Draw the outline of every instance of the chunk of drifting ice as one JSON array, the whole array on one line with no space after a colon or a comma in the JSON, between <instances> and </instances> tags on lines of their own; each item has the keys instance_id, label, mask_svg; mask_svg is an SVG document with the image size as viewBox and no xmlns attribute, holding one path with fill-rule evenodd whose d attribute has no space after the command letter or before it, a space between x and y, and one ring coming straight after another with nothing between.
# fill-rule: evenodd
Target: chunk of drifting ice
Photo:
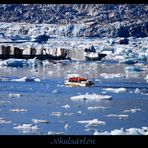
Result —
<instances>
[{"instance_id":1,"label":"chunk of drifting ice","mask_svg":"<svg viewBox=\"0 0 148 148\"><path fill-rule=\"evenodd\" d=\"M98 119L92 119L94 120L89 120L81 121L77 121L77 123L86 124L85 128L86 127L91 126L104 125L107 123L103 121L99 121Z\"/></svg>"},{"instance_id":2,"label":"chunk of drifting ice","mask_svg":"<svg viewBox=\"0 0 148 148\"><path fill-rule=\"evenodd\" d=\"M138 60L143 61L147 61L147 59L148 55L147 55L144 53L139 53L138 56Z\"/></svg>"},{"instance_id":3,"label":"chunk of drifting ice","mask_svg":"<svg viewBox=\"0 0 148 148\"><path fill-rule=\"evenodd\" d=\"M107 89L102 89L109 92L118 93L122 93L127 91L127 89L125 88L117 88L119 89L113 88L105 88Z\"/></svg>"},{"instance_id":4,"label":"chunk of drifting ice","mask_svg":"<svg viewBox=\"0 0 148 148\"><path fill-rule=\"evenodd\" d=\"M76 101L82 101L87 100L92 101L105 100L111 100L112 98L112 96L105 95L101 95L97 94L99 95L95 94L86 94L84 95L80 95L71 97L71 100Z\"/></svg>"},{"instance_id":5,"label":"chunk of drifting ice","mask_svg":"<svg viewBox=\"0 0 148 148\"><path fill-rule=\"evenodd\" d=\"M105 115L108 117L116 117L120 119L127 119L128 117L128 115L120 114L121 115L114 114Z\"/></svg>"},{"instance_id":6,"label":"chunk of drifting ice","mask_svg":"<svg viewBox=\"0 0 148 148\"><path fill-rule=\"evenodd\" d=\"M48 131L48 135L64 135L64 132L58 132Z\"/></svg>"},{"instance_id":7,"label":"chunk of drifting ice","mask_svg":"<svg viewBox=\"0 0 148 148\"><path fill-rule=\"evenodd\" d=\"M106 79L120 78L124 78L125 76L125 75L121 73L115 74L106 73L102 73L101 75L100 73L100 76Z\"/></svg>"},{"instance_id":8,"label":"chunk of drifting ice","mask_svg":"<svg viewBox=\"0 0 148 148\"><path fill-rule=\"evenodd\" d=\"M61 107L66 109L71 107L69 106L71 105L66 104L67 105L65 105Z\"/></svg>"},{"instance_id":9,"label":"chunk of drifting ice","mask_svg":"<svg viewBox=\"0 0 148 148\"><path fill-rule=\"evenodd\" d=\"M129 112L134 113L138 111L141 111L141 109L137 109L135 108L136 109L124 110L123 113L131 113Z\"/></svg>"},{"instance_id":10,"label":"chunk of drifting ice","mask_svg":"<svg viewBox=\"0 0 148 148\"><path fill-rule=\"evenodd\" d=\"M130 72L138 72L143 71L143 69L139 67L129 66L130 67L125 67L125 71Z\"/></svg>"},{"instance_id":11,"label":"chunk of drifting ice","mask_svg":"<svg viewBox=\"0 0 148 148\"><path fill-rule=\"evenodd\" d=\"M14 98L18 98L22 95L20 94L11 94L10 92L9 97Z\"/></svg>"},{"instance_id":12,"label":"chunk of drifting ice","mask_svg":"<svg viewBox=\"0 0 148 148\"><path fill-rule=\"evenodd\" d=\"M136 88L134 92L136 93L140 93L140 89L138 88Z\"/></svg>"},{"instance_id":13,"label":"chunk of drifting ice","mask_svg":"<svg viewBox=\"0 0 148 148\"><path fill-rule=\"evenodd\" d=\"M148 74L145 78L146 82L148 82Z\"/></svg>"},{"instance_id":14,"label":"chunk of drifting ice","mask_svg":"<svg viewBox=\"0 0 148 148\"><path fill-rule=\"evenodd\" d=\"M94 106L96 107L89 107L86 109L90 110L103 109L105 109L109 107L99 106L100 107Z\"/></svg>"},{"instance_id":15,"label":"chunk of drifting ice","mask_svg":"<svg viewBox=\"0 0 148 148\"><path fill-rule=\"evenodd\" d=\"M126 129L124 130L123 128L119 129L115 129L110 132L108 131L100 132L96 131L95 130L94 135L148 135L148 127L143 127L141 128L132 128Z\"/></svg>"},{"instance_id":16,"label":"chunk of drifting ice","mask_svg":"<svg viewBox=\"0 0 148 148\"><path fill-rule=\"evenodd\" d=\"M27 112L27 109L11 109L8 111L15 112Z\"/></svg>"},{"instance_id":17,"label":"chunk of drifting ice","mask_svg":"<svg viewBox=\"0 0 148 148\"><path fill-rule=\"evenodd\" d=\"M0 124L8 124L13 123L11 121L7 121L3 118L0 118Z\"/></svg>"},{"instance_id":18,"label":"chunk of drifting ice","mask_svg":"<svg viewBox=\"0 0 148 148\"><path fill-rule=\"evenodd\" d=\"M21 82L40 82L40 79L36 78L34 78L22 77L23 78L13 79L10 81Z\"/></svg>"},{"instance_id":19,"label":"chunk of drifting ice","mask_svg":"<svg viewBox=\"0 0 148 148\"><path fill-rule=\"evenodd\" d=\"M19 130L20 130L24 133L32 133L33 131L33 133L39 130L38 126L37 125L33 126L32 124L22 124L24 125L19 125L15 127L12 128Z\"/></svg>"},{"instance_id":20,"label":"chunk of drifting ice","mask_svg":"<svg viewBox=\"0 0 148 148\"><path fill-rule=\"evenodd\" d=\"M52 92L52 93L57 94L59 91L56 89L55 88Z\"/></svg>"},{"instance_id":21,"label":"chunk of drifting ice","mask_svg":"<svg viewBox=\"0 0 148 148\"><path fill-rule=\"evenodd\" d=\"M127 59L121 60L120 63L127 64L134 64L138 62L133 58L129 58Z\"/></svg>"},{"instance_id":22,"label":"chunk of drifting ice","mask_svg":"<svg viewBox=\"0 0 148 148\"><path fill-rule=\"evenodd\" d=\"M61 116L62 112L52 112L51 115L55 116L59 116L57 117Z\"/></svg>"},{"instance_id":23,"label":"chunk of drifting ice","mask_svg":"<svg viewBox=\"0 0 148 148\"><path fill-rule=\"evenodd\" d=\"M32 118L32 122L35 124L42 123L49 123L49 121L45 120L33 119Z\"/></svg>"}]
</instances>

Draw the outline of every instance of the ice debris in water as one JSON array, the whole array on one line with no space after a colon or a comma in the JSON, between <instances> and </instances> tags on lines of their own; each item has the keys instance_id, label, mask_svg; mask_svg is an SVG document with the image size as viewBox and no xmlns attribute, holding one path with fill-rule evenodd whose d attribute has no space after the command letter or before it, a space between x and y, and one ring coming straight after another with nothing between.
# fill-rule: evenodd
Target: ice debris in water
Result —
<instances>
[{"instance_id":1,"label":"ice debris in water","mask_svg":"<svg viewBox=\"0 0 148 148\"><path fill-rule=\"evenodd\" d=\"M120 63L127 64L134 64L138 62L133 58L129 58L127 59L121 60Z\"/></svg>"},{"instance_id":2,"label":"ice debris in water","mask_svg":"<svg viewBox=\"0 0 148 148\"><path fill-rule=\"evenodd\" d=\"M136 88L134 92L136 93L140 93L140 89L138 88Z\"/></svg>"},{"instance_id":3,"label":"ice debris in water","mask_svg":"<svg viewBox=\"0 0 148 148\"><path fill-rule=\"evenodd\" d=\"M55 89L51 91L53 92L52 93L56 94L60 92L56 89Z\"/></svg>"},{"instance_id":4,"label":"ice debris in water","mask_svg":"<svg viewBox=\"0 0 148 148\"><path fill-rule=\"evenodd\" d=\"M95 130L94 135L148 135L148 127L144 127L140 128L132 128L126 129L120 128L122 129L115 129L110 132L108 131L100 132L96 131Z\"/></svg>"},{"instance_id":5,"label":"ice debris in water","mask_svg":"<svg viewBox=\"0 0 148 148\"><path fill-rule=\"evenodd\" d=\"M124 110L123 113L134 113L138 111L140 111L142 110L138 108L136 109L137 108L134 109Z\"/></svg>"},{"instance_id":6,"label":"ice debris in water","mask_svg":"<svg viewBox=\"0 0 148 148\"><path fill-rule=\"evenodd\" d=\"M33 78L23 77L21 78L13 79L10 81L21 82L40 82L40 79L36 78L31 77Z\"/></svg>"},{"instance_id":7,"label":"ice debris in water","mask_svg":"<svg viewBox=\"0 0 148 148\"><path fill-rule=\"evenodd\" d=\"M89 107L86 109L90 110L103 109L105 109L109 107L99 106L98 107L96 106L94 107Z\"/></svg>"},{"instance_id":8,"label":"ice debris in water","mask_svg":"<svg viewBox=\"0 0 148 148\"><path fill-rule=\"evenodd\" d=\"M128 66L129 67L125 67L125 71L128 72L140 72L144 70L140 67Z\"/></svg>"},{"instance_id":9,"label":"ice debris in water","mask_svg":"<svg viewBox=\"0 0 148 148\"><path fill-rule=\"evenodd\" d=\"M32 118L32 122L35 124L40 123L49 123L49 121L45 120L33 119Z\"/></svg>"},{"instance_id":10,"label":"ice debris in water","mask_svg":"<svg viewBox=\"0 0 148 148\"><path fill-rule=\"evenodd\" d=\"M15 112L27 112L27 109L11 109L8 111Z\"/></svg>"},{"instance_id":11,"label":"ice debris in water","mask_svg":"<svg viewBox=\"0 0 148 148\"><path fill-rule=\"evenodd\" d=\"M77 121L77 123L86 124L85 128L86 127L91 126L103 125L107 124L103 121L99 121L98 119L95 119L91 120L87 120L81 121Z\"/></svg>"},{"instance_id":12,"label":"ice debris in water","mask_svg":"<svg viewBox=\"0 0 148 148\"><path fill-rule=\"evenodd\" d=\"M33 131L33 133L37 131L38 130L39 130L38 126L37 125L33 126L32 124L22 124L24 125L19 125L15 127L12 128L19 130L20 130L24 133L32 133Z\"/></svg>"},{"instance_id":13,"label":"ice debris in water","mask_svg":"<svg viewBox=\"0 0 148 148\"><path fill-rule=\"evenodd\" d=\"M92 101L105 100L111 100L112 98L112 96L105 95L93 94L87 94L83 95L80 95L71 97L71 100L76 101L82 101L87 100Z\"/></svg>"},{"instance_id":14,"label":"ice debris in water","mask_svg":"<svg viewBox=\"0 0 148 148\"><path fill-rule=\"evenodd\" d=\"M116 117L120 119L127 119L128 117L128 115L120 114L121 115L115 114L110 114L105 116L110 117Z\"/></svg>"},{"instance_id":15,"label":"ice debris in water","mask_svg":"<svg viewBox=\"0 0 148 148\"><path fill-rule=\"evenodd\" d=\"M67 105L65 105L61 107L66 109L71 107L69 106L71 105L66 104Z\"/></svg>"},{"instance_id":16,"label":"ice debris in water","mask_svg":"<svg viewBox=\"0 0 148 148\"><path fill-rule=\"evenodd\" d=\"M148 74L145 78L146 82L148 82Z\"/></svg>"},{"instance_id":17,"label":"ice debris in water","mask_svg":"<svg viewBox=\"0 0 148 148\"><path fill-rule=\"evenodd\" d=\"M13 123L11 121L7 121L3 118L0 118L0 124L8 124Z\"/></svg>"},{"instance_id":18,"label":"ice debris in water","mask_svg":"<svg viewBox=\"0 0 148 148\"><path fill-rule=\"evenodd\" d=\"M64 132L58 132L48 131L48 135L64 135Z\"/></svg>"},{"instance_id":19,"label":"ice debris in water","mask_svg":"<svg viewBox=\"0 0 148 148\"><path fill-rule=\"evenodd\" d=\"M100 76L106 79L110 79L119 78L124 78L126 76L122 73L115 74L105 73L101 73Z\"/></svg>"},{"instance_id":20,"label":"ice debris in water","mask_svg":"<svg viewBox=\"0 0 148 148\"><path fill-rule=\"evenodd\" d=\"M102 89L109 92L118 93L122 93L127 91L127 89L125 88L104 88L106 89Z\"/></svg>"},{"instance_id":21,"label":"ice debris in water","mask_svg":"<svg viewBox=\"0 0 148 148\"><path fill-rule=\"evenodd\" d=\"M55 116L59 116L57 117L61 116L62 112L52 112L51 115Z\"/></svg>"},{"instance_id":22,"label":"ice debris in water","mask_svg":"<svg viewBox=\"0 0 148 148\"><path fill-rule=\"evenodd\" d=\"M9 97L14 98L20 98L21 94L11 94L10 92Z\"/></svg>"}]
</instances>

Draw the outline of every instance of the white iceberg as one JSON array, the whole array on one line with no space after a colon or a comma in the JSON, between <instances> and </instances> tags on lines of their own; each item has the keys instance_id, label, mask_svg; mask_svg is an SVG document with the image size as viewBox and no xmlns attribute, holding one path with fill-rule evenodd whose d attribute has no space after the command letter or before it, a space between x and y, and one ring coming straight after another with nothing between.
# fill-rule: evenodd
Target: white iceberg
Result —
<instances>
[{"instance_id":1,"label":"white iceberg","mask_svg":"<svg viewBox=\"0 0 148 148\"><path fill-rule=\"evenodd\" d=\"M76 101L82 101L87 100L92 101L105 100L111 100L112 98L112 96L105 95L93 94L87 94L83 95L80 95L71 97L71 100Z\"/></svg>"},{"instance_id":2,"label":"white iceberg","mask_svg":"<svg viewBox=\"0 0 148 148\"><path fill-rule=\"evenodd\" d=\"M108 92L118 93L122 93L127 91L127 89L125 88L104 88L106 89L102 89Z\"/></svg>"}]
</instances>

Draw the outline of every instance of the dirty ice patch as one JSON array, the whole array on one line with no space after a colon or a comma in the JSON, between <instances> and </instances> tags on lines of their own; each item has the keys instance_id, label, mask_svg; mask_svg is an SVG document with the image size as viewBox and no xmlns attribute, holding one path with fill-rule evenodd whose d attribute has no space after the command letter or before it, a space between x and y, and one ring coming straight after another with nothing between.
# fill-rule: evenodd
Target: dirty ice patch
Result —
<instances>
[{"instance_id":1,"label":"dirty ice patch","mask_svg":"<svg viewBox=\"0 0 148 148\"><path fill-rule=\"evenodd\" d=\"M8 111L13 112L27 112L27 109L20 109L16 108L18 109L11 109Z\"/></svg>"},{"instance_id":2,"label":"dirty ice patch","mask_svg":"<svg viewBox=\"0 0 148 148\"><path fill-rule=\"evenodd\" d=\"M18 130L22 132L23 133L28 133L26 134L32 133L36 133L39 129L37 125L33 126L32 124L21 124L23 125L19 125L15 127L13 127L13 128Z\"/></svg>"},{"instance_id":3,"label":"dirty ice patch","mask_svg":"<svg viewBox=\"0 0 148 148\"><path fill-rule=\"evenodd\" d=\"M40 79L32 77L32 78L27 77L23 77L21 78L13 79L10 81L21 82L40 82Z\"/></svg>"},{"instance_id":4,"label":"dirty ice patch","mask_svg":"<svg viewBox=\"0 0 148 148\"><path fill-rule=\"evenodd\" d=\"M103 78L108 79L120 78L124 78L126 76L122 73L114 74L106 73L102 73L99 75Z\"/></svg>"},{"instance_id":5,"label":"dirty ice patch","mask_svg":"<svg viewBox=\"0 0 148 148\"><path fill-rule=\"evenodd\" d=\"M137 111L141 111L141 109L139 108L136 109L135 107L134 109L124 110L123 113L136 113Z\"/></svg>"},{"instance_id":6,"label":"dirty ice patch","mask_svg":"<svg viewBox=\"0 0 148 148\"><path fill-rule=\"evenodd\" d=\"M121 114L117 115L119 114L110 114L105 116L109 117L113 117L121 119L127 119L129 115Z\"/></svg>"},{"instance_id":7,"label":"dirty ice patch","mask_svg":"<svg viewBox=\"0 0 148 148\"><path fill-rule=\"evenodd\" d=\"M94 126L101 125L105 125L107 123L103 121L99 121L98 119L94 119L92 120L87 120L81 121L77 121L77 123L86 124L85 127Z\"/></svg>"},{"instance_id":8,"label":"dirty ice patch","mask_svg":"<svg viewBox=\"0 0 148 148\"><path fill-rule=\"evenodd\" d=\"M127 89L125 88L104 88L106 89L102 89L108 92L117 93L122 93L127 91Z\"/></svg>"},{"instance_id":9,"label":"dirty ice patch","mask_svg":"<svg viewBox=\"0 0 148 148\"><path fill-rule=\"evenodd\" d=\"M19 97L23 95L19 94L11 94L10 92L9 97L12 98L21 98Z\"/></svg>"},{"instance_id":10,"label":"dirty ice patch","mask_svg":"<svg viewBox=\"0 0 148 148\"><path fill-rule=\"evenodd\" d=\"M42 123L49 123L49 121L45 120L33 119L32 118L32 122L35 124Z\"/></svg>"},{"instance_id":11,"label":"dirty ice patch","mask_svg":"<svg viewBox=\"0 0 148 148\"><path fill-rule=\"evenodd\" d=\"M122 129L115 129L110 132L108 131L100 132L96 131L95 130L94 135L148 135L148 127L144 127L140 128L132 128L126 129L120 128Z\"/></svg>"},{"instance_id":12,"label":"dirty ice patch","mask_svg":"<svg viewBox=\"0 0 148 148\"><path fill-rule=\"evenodd\" d=\"M8 121L3 118L0 118L0 125L3 124L9 124L13 122L9 121Z\"/></svg>"},{"instance_id":13,"label":"dirty ice patch","mask_svg":"<svg viewBox=\"0 0 148 148\"><path fill-rule=\"evenodd\" d=\"M87 94L87 93L84 95L80 95L71 97L70 99L74 101L82 101L86 100L91 101L106 100L111 100L112 98L112 96L105 95L93 94Z\"/></svg>"}]
</instances>

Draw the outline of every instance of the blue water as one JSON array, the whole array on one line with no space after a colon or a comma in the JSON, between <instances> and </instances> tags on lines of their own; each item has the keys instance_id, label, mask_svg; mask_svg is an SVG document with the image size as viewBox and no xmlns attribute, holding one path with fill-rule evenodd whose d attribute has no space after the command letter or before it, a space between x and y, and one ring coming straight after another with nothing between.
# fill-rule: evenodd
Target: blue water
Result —
<instances>
[{"instance_id":1,"label":"blue water","mask_svg":"<svg viewBox=\"0 0 148 148\"><path fill-rule=\"evenodd\" d=\"M110 131L115 129L137 127L135 128L140 128L143 126L148 126L148 84L144 79L147 74L147 71L143 71L136 74L136 78L134 74L129 74L129 77L121 78L103 79L105 78L100 77L100 73L115 73L113 74L121 73L126 74L124 70L126 65L115 64L109 63L88 63L66 62L62 63L51 63L51 65L46 67L26 68L28 67L20 68L13 68L9 67L3 71L1 68L0 75L1 80L5 78L5 81L0 81L0 118L3 118L7 121L11 121L11 123L0 123L0 135L19 135L23 134L43 135L47 135L49 131L58 132L62 132L66 135L93 135L95 131ZM64 84L64 76L69 73L76 73L85 74L89 78L95 82L95 86L89 87L66 87ZM88 101L74 101L70 99L70 97L79 95L87 93L91 94L93 93L112 96L112 100ZM39 129L37 131L28 133L23 133L22 130L12 128L19 125L28 124L37 125ZM85 124L77 123L77 121L88 120L92 120L97 119L107 123L104 125L100 125L85 127ZM20 78L25 76L38 78L42 81L38 82L12 82L11 80L15 78ZM123 87L127 89L127 92L117 93L107 92L103 93L103 88L119 88ZM124 114L128 115L128 119L121 119L114 117L108 117L109 114ZM32 119L40 119L49 121L49 123L37 123L39 124L32 123ZM141 109L141 110L134 113L123 113L124 110L134 109L132 108ZM28 112L11 112L10 109L26 109ZM107 107L104 109L88 110L88 107L95 107L93 106L102 107ZM61 115L57 116L53 116L52 112L61 112ZM10 97L9 94L20 94L20 97ZM62 106L66 105L67 103L71 108L63 108ZM139 87L140 93L135 93L135 90ZM48 71L53 71L53 74L49 75ZM65 129L64 126L68 124L69 128Z\"/></svg>"}]
</instances>

